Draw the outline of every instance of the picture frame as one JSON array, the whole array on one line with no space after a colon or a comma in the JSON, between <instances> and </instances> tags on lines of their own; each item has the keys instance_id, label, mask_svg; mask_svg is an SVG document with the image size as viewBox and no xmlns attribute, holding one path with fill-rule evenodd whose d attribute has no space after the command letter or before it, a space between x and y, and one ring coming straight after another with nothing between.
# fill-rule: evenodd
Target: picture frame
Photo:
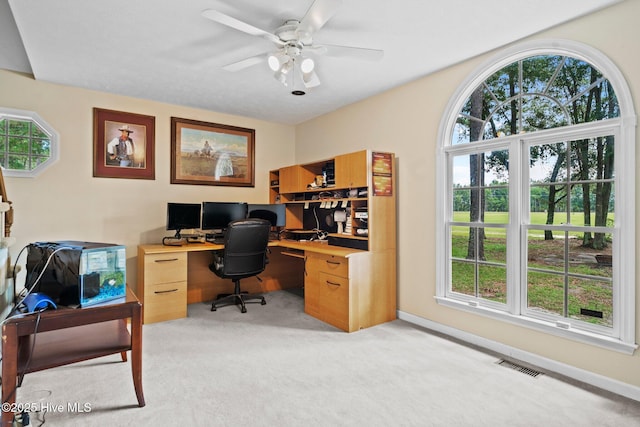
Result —
<instances>
[{"instance_id":1,"label":"picture frame","mask_svg":"<svg viewBox=\"0 0 640 427\"><path fill-rule=\"evenodd\" d=\"M171 117L171 184L183 184L255 187L255 130L247 128L180 118Z\"/></svg>"},{"instance_id":2,"label":"picture frame","mask_svg":"<svg viewBox=\"0 0 640 427\"><path fill-rule=\"evenodd\" d=\"M155 117L141 114L97 108L93 108L94 128L94 144L93 177L144 179L155 180Z\"/></svg>"}]
</instances>

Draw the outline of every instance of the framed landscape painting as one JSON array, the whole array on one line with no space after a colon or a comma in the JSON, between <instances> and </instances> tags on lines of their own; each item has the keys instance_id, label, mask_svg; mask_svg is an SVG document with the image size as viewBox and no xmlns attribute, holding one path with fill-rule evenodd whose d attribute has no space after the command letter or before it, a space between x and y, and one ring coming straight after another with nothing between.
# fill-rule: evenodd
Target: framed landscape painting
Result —
<instances>
[{"instance_id":1,"label":"framed landscape painting","mask_svg":"<svg viewBox=\"0 0 640 427\"><path fill-rule=\"evenodd\" d=\"M251 129L172 117L171 122L171 184L188 184L254 187L255 150L255 130Z\"/></svg>"}]
</instances>

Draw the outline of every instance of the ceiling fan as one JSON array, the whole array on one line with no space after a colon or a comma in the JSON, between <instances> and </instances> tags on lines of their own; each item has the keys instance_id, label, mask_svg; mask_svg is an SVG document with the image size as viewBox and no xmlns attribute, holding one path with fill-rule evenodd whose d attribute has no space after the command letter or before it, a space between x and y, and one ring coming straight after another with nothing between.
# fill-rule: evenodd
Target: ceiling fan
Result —
<instances>
[{"instance_id":1,"label":"ceiling fan","mask_svg":"<svg viewBox=\"0 0 640 427\"><path fill-rule=\"evenodd\" d=\"M227 65L222 68L228 71L238 71L266 61L274 73L274 77L286 87L291 87L292 95L304 95L306 90L320 85L320 81L315 71L315 62L309 55L345 56L363 59L374 60L382 59L383 50L348 46L332 45L318 45L313 43L313 35L324 26L329 19L334 15L343 0L315 0L301 20L289 19L272 33L259 28L213 9L207 9L202 12L203 17L254 36L258 36L273 42L276 46L275 51L260 54Z\"/></svg>"}]
</instances>

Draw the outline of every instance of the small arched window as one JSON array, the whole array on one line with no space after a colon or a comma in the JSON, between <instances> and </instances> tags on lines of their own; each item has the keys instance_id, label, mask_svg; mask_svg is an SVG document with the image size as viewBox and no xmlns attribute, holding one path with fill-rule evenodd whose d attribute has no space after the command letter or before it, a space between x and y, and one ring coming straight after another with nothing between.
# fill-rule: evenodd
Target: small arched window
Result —
<instances>
[{"instance_id":1,"label":"small arched window","mask_svg":"<svg viewBox=\"0 0 640 427\"><path fill-rule=\"evenodd\" d=\"M3 169L3 175L9 176L34 177L56 161L58 156L58 133L36 113L27 111L6 109L0 108L0 165Z\"/></svg>"},{"instance_id":2,"label":"small arched window","mask_svg":"<svg viewBox=\"0 0 640 427\"><path fill-rule=\"evenodd\" d=\"M617 69L607 58L590 48L576 43L554 41L517 46L495 58L468 79L453 99L442 121L439 178L440 255L438 261L438 302L508 320L548 332L627 352L635 348L634 202L635 116L626 83Z\"/></svg>"}]
</instances>

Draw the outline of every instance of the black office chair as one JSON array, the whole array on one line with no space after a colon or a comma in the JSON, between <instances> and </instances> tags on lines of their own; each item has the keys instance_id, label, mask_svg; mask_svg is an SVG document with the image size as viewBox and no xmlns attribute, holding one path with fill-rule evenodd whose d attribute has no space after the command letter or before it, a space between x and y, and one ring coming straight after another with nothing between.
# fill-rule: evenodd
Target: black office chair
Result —
<instances>
[{"instance_id":1,"label":"black office chair","mask_svg":"<svg viewBox=\"0 0 640 427\"><path fill-rule=\"evenodd\" d=\"M233 221L227 227L224 239L224 249L214 253L214 261L209 267L218 277L232 279L234 284L234 290L232 294L219 294L212 304L211 311L216 311L216 305L224 301L241 306L241 312L246 313L245 303L249 300L260 300L262 306L267 303L262 295L251 295L240 290L240 280L246 278L254 276L261 281L257 275L263 271L268 262L267 249L271 224L268 220L250 218Z\"/></svg>"}]
</instances>

